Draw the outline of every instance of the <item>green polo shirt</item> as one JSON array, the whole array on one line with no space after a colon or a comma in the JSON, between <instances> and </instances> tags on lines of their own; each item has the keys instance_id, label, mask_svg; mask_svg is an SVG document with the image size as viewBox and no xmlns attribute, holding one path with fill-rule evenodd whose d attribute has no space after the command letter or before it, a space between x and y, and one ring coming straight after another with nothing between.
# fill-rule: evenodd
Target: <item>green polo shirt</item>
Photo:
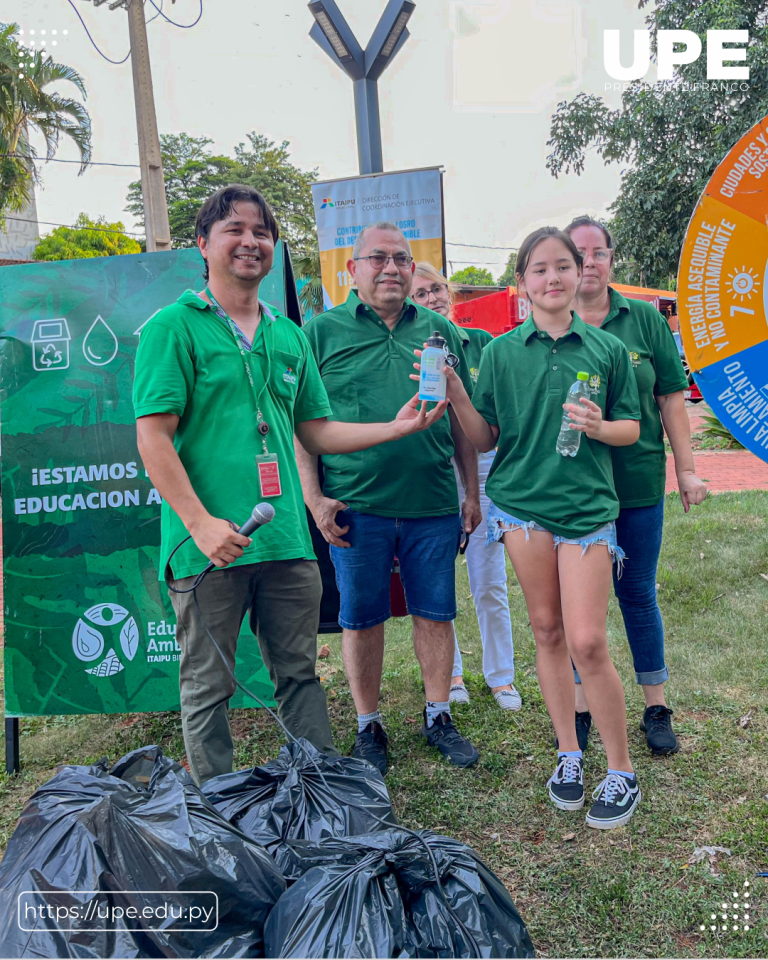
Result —
<instances>
[{"instance_id":1,"label":"green polo shirt","mask_svg":"<svg viewBox=\"0 0 768 960\"><path fill-rule=\"evenodd\" d=\"M466 328L458 327L459 333L463 341L464 353L469 369L469 373L473 384L477 384L481 356L484 347L495 339L488 331L478 328Z\"/></svg>"},{"instance_id":2,"label":"green polo shirt","mask_svg":"<svg viewBox=\"0 0 768 960\"><path fill-rule=\"evenodd\" d=\"M261 438L257 433L256 401L237 345L226 323L194 291L186 290L175 303L158 312L142 329L136 359L133 397L136 417L162 413L176 414L180 419L173 442L197 496L211 515L243 524L262 497L254 458L263 452ZM293 445L294 423L329 416L330 406L313 357L298 326L269 307L271 318L264 309L248 359L264 420L269 424L268 449L278 456L282 493L268 500L275 508L275 519L254 534L252 544L232 566L272 560L314 558ZM169 553L188 533L177 514L163 501L161 529L161 579ZM208 561L191 540L174 557L172 567L177 578L199 573Z\"/></svg>"},{"instance_id":3,"label":"green polo shirt","mask_svg":"<svg viewBox=\"0 0 768 960\"><path fill-rule=\"evenodd\" d=\"M684 390L689 386L674 338L665 318L648 302L626 298L609 286L611 302L609 312L600 327L620 339L628 349L638 388L641 414L641 432L637 444L612 449L615 485L622 509L655 505L663 499L666 485L666 459L663 428L656 397Z\"/></svg>"},{"instance_id":4,"label":"green polo shirt","mask_svg":"<svg viewBox=\"0 0 768 960\"><path fill-rule=\"evenodd\" d=\"M500 428L497 453L485 487L491 500L504 511L522 520L534 521L555 534L572 539L588 535L619 516L619 501L614 488L610 446L583 436L576 457L562 457L555 449L567 394L579 371L589 372L593 400L601 406L605 420L640 419L637 389L626 349L615 337L587 325L575 315L569 334L554 341L546 332L538 331L531 317L515 329L495 339L484 349L473 403L484 419Z\"/></svg>"},{"instance_id":5,"label":"green polo shirt","mask_svg":"<svg viewBox=\"0 0 768 960\"><path fill-rule=\"evenodd\" d=\"M421 349L433 331L439 331L447 342L449 350L461 358L457 371L470 394L472 386L458 328L448 319L407 299L402 314L392 331L352 290L346 303L315 317L303 327L317 362L336 420L363 423L391 421L417 391L417 382L409 379L415 360L414 349ZM322 456L325 495L346 502L354 511L386 517L413 518L449 515L459 511L455 477L450 460L455 452L447 414L428 430L354 454Z\"/></svg>"}]
</instances>

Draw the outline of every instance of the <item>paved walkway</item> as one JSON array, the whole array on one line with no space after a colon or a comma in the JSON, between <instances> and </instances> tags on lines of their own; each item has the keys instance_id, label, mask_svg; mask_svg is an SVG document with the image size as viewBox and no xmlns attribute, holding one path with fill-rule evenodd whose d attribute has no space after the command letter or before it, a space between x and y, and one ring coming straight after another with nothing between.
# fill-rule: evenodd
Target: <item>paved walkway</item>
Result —
<instances>
[{"instance_id":1,"label":"paved walkway","mask_svg":"<svg viewBox=\"0 0 768 960\"><path fill-rule=\"evenodd\" d=\"M695 451L694 458L697 475L706 482L711 493L757 489L768 490L768 464L747 450ZM702 416L709 414L709 408L702 404L687 406L692 432L701 432ZM673 457L667 456L667 492L677 489Z\"/></svg>"}]
</instances>

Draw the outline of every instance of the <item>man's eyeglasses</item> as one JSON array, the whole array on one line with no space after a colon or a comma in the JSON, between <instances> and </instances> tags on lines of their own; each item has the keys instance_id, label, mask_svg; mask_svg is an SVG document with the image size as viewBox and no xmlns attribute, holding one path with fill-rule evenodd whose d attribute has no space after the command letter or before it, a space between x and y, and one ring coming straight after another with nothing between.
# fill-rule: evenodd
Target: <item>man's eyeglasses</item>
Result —
<instances>
[{"instance_id":1,"label":"man's eyeglasses","mask_svg":"<svg viewBox=\"0 0 768 960\"><path fill-rule=\"evenodd\" d=\"M426 302L431 294L436 300L447 293L447 285L443 284L436 284L428 289L421 289L412 294L412 299L418 302Z\"/></svg>"},{"instance_id":2,"label":"man's eyeglasses","mask_svg":"<svg viewBox=\"0 0 768 960\"><path fill-rule=\"evenodd\" d=\"M603 263L609 260L611 255L611 250L603 248L587 251L584 249L579 249L578 252L585 260L590 254L596 263Z\"/></svg>"},{"instance_id":3,"label":"man's eyeglasses","mask_svg":"<svg viewBox=\"0 0 768 960\"><path fill-rule=\"evenodd\" d=\"M376 254L365 257L353 258L357 261L362 260L368 260L372 268L379 269L384 267L391 259L398 269L404 269L409 267L413 261L413 257L403 254L397 254L394 256L387 256L379 254Z\"/></svg>"}]
</instances>

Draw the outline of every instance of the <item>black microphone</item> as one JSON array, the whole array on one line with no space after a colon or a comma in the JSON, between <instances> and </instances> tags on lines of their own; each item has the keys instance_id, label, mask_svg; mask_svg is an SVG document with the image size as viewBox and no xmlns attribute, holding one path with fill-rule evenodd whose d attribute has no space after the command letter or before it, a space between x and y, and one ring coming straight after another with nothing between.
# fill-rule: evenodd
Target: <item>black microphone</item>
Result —
<instances>
[{"instance_id":1,"label":"black microphone","mask_svg":"<svg viewBox=\"0 0 768 960\"><path fill-rule=\"evenodd\" d=\"M250 536L255 530L264 525L269 523L274 519L275 513L274 507L270 503L263 502L256 505L253 510L251 515L244 525L238 529L238 533L244 536ZM216 568L216 564L210 561L202 573L205 574Z\"/></svg>"}]
</instances>

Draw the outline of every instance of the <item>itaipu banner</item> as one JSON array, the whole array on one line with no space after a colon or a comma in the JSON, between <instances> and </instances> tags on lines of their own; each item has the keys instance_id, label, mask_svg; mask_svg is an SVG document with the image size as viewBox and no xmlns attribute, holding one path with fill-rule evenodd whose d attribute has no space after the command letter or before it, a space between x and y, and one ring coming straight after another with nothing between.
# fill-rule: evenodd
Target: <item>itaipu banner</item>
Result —
<instances>
[{"instance_id":1,"label":"itaipu banner","mask_svg":"<svg viewBox=\"0 0 768 960\"><path fill-rule=\"evenodd\" d=\"M439 271L444 272L444 230L442 200L442 168L435 167L321 182L311 185L318 233L324 300L327 309L345 302L352 284L346 265L351 256L356 237L365 226L381 221L392 221L401 229L408 240L415 260L429 260Z\"/></svg>"},{"instance_id":2,"label":"itaipu banner","mask_svg":"<svg viewBox=\"0 0 768 960\"><path fill-rule=\"evenodd\" d=\"M179 709L179 647L175 640L175 617L157 569L160 534L160 498L144 470L137 451L132 392L135 353L144 322L188 288L202 289L201 260L196 249L169 252L0 267L0 398L2 421L2 477L6 716L157 711ZM270 703L273 690L254 637L245 626L237 652L237 677ZM262 286L262 298L284 310L284 256L280 245L273 270ZM255 706L238 692L232 706Z\"/></svg>"},{"instance_id":3,"label":"itaipu banner","mask_svg":"<svg viewBox=\"0 0 768 960\"><path fill-rule=\"evenodd\" d=\"M699 387L717 417L745 447L768 462L768 231L768 116L746 133L717 167L692 216L682 250L678 280L678 308L685 353Z\"/></svg>"}]
</instances>

